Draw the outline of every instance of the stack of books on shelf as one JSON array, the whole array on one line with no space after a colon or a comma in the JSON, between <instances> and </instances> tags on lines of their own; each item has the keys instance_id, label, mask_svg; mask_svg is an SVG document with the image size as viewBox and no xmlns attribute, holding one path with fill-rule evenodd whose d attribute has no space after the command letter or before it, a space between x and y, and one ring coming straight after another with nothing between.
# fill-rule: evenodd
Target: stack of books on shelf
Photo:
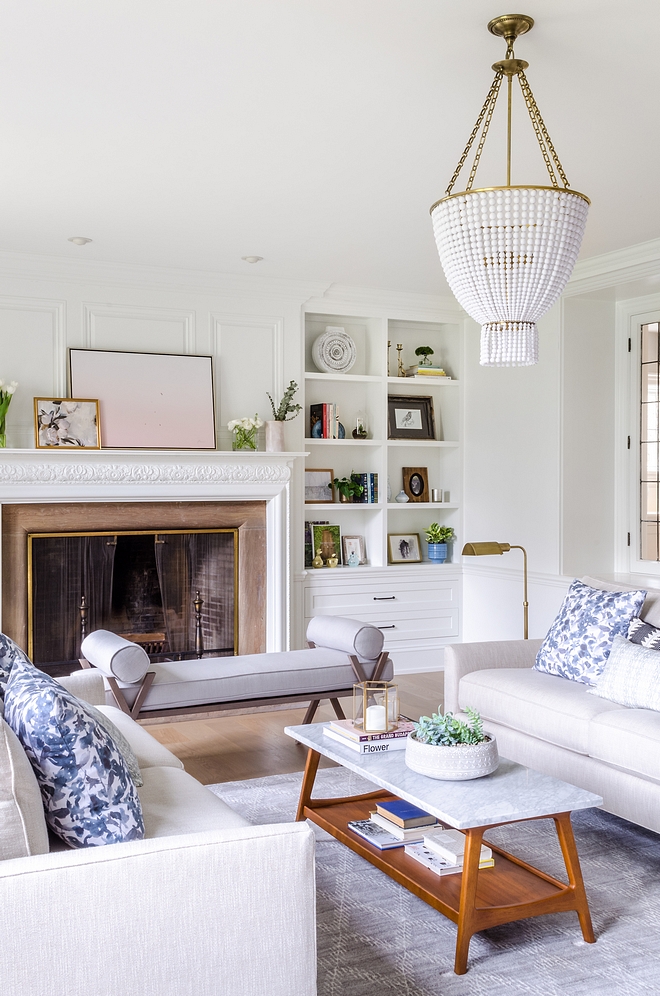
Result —
<instances>
[{"instance_id":1,"label":"stack of books on shelf","mask_svg":"<svg viewBox=\"0 0 660 996\"><path fill-rule=\"evenodd\" d=\"M379 502L378 473L352 473L351 477L361 485L363 489L362 494L358 497L354 497L354 503L375 503Z\"/></svg>"},{"instance_id":2,"label":"stack of books on shelf","mask_svg":"<svg viewBox=\"0 0 660 996\"><path fill-rule=\"evenodd\" d=\"M394 728L387 732L373 734L365 733L363 729L355 726L351 720L335 720L324 726L323 731L324 735L362 754L374 754L391 752L395 750L404 750L408 734L413 731L415 725L411 722L398 722Z\"/></svg>"},{"instance_id":3,"label":"stack of books on shelf","mask_svg":"<svg viewBox=\"0 0 660 996\"><path fill-rule=\"evenodd\" d=\"M376 810L370 814L370 819L348 822L349 829L382 851L398 847L405 847L415 842L421 842L425 833L434 827L441 826L434 816L403 800L393 799L376 803Z\"/></svg>"},{"instance_id":4,"label":"stack of books on shelf","mask_svg":"<svg viewBox=\"0 0 660 996\"><path fill-rule=\"evenodd\" d=\"M411 842L405 844L405 853L440 876L460 873L463 867L465 840L465 834L458 830L437 828L425 833L421 842ZM479 864L480 869L493 867L495 863L491 848L482 843Z\"/></svg>"},{"instance_id":5,"label":"stack of books on shelf","mask_svg":"<svg viewBox=\"0 0 660 996\"><path fill-rule=\"evenodd\" d=\"M416 364L407 368L406 373L406 377L425 378L432 377L439 378L443 378L446 380L451 380L451 376L450 378L441 367L427 366Z\"/></svg>"},{"instance_id":6,"label":"stack of books on shelf","mask_svg":"<svg viewBox=\"0 0 660 996\"><path fill-rule=\"evenodd\" d=\"M339 439L339 418L336 404L332 403L320 403L310 405L310 436L315 438L332 439ZM322 430L320 435L315 434L314 427L317 422L321 422Z\"/></svg>"}]
</instances>

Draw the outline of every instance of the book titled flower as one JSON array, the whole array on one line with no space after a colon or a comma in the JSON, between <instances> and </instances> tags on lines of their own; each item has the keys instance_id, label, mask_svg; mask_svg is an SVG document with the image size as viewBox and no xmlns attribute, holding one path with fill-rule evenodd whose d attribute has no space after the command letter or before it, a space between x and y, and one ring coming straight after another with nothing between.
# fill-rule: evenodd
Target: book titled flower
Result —
<instances>
[{"instance_id":1,"label":"book titled flower","mask_svg":"<svg viewBox=\"0 0 660 996\"><path fill-rule=\"evenodd\" d=\"M323 730L324 735L350 749L362 755L371 755L388 753L398 750L405 750L406 744L406 737L363 741L363 742L354 741L337 732L329 726L325 726Z\"/></svg>"}]
</instances>

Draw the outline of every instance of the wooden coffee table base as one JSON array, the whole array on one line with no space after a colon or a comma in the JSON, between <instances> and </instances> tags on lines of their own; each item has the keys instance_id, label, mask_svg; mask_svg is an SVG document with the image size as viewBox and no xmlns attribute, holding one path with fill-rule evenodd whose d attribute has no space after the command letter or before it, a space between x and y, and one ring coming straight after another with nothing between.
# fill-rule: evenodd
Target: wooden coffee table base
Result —
<instances>
[{"instance_id":1,"label":"wooden coffee table base","mask_svg":"<svg viewBox=\"0 0 660 996\"><path fill-rule=\"evenodd\" d=\"M368 818L375 801L393 798L390 793L382 789L364 795L334 799L312 799L311 795L321 754L309 749L296 820L309 819L458 925L454 972L460 975L467 971L468 950L472 934L490 927L548 913L576 911L584 940L592 944L595 940L569 812L541 816L554 820L567 872L568 885L559 881L495 846L491 845L495 858L495 868L478 870L480 850L484 831L506 823L497 823L465 830L466 838L463 874L439 876L405 854L403 848L381 851L347 829L348 821Z\"/></svg>"}]
</instances>

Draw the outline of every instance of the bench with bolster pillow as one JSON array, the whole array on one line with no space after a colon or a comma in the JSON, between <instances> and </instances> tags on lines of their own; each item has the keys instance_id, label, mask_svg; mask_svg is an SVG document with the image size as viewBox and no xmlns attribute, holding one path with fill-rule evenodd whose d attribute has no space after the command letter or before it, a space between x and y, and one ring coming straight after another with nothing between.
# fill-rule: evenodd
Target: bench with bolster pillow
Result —
<instances>
[{"instance_id":1,"label":"bench with bolster pillow","mask_svg":"<svg viewBox=\"0 0 660 996\"><path fill-rule=\"evenodd\" d=\"M310 621L307 631L308 649L259 654L152 663L142 647L108 631L98 630L87 636L82 644L81 666L98 668L104 676L107 700L135 719L154 719L200 713L206 714L267 704L310 702L302 723L311 723L320 700L329 698L338 717L345 718L338 698L352 695L354 683L369 680L391 680L394 667L387 651L383 651L384 634L376 627L350 618L331 616L316 616Z\"/></svg>"}]
</instances>

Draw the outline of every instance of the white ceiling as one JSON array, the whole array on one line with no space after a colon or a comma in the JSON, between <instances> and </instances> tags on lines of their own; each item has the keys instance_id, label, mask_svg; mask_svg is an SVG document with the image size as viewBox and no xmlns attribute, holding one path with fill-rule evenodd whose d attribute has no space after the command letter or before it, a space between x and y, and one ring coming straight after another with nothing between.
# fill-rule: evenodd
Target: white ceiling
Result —
<instances>
[{"instance_id":1,"label":"white ceiling","mask_svg":"<svg viewBox=\"0 0 660 996\"><path fill-rule=\"evenodd\" d=\"M507 10L495 0L76 0L4 0L0 9L0 249L318 281L434 294L445 290L427 210L444 191L490 85L492 62L503 57L505 45L486 31L487 20ZM591 256L660 236L658 92L659 4L650 0L525 0L521 9L536 19L534 31L517 41L516 54L530 62L528 77L572 186L593 200L582 256ZM515 116L513 182L544 182L543 165L527 121ZM491 153L479 173L479 185L503 182L504 132L494 120ZM84 248L73 246L66 238L81 235L95 240ZM263 255L262 263L247 265L240 256Z\"/></svg>"}]
</instances>

